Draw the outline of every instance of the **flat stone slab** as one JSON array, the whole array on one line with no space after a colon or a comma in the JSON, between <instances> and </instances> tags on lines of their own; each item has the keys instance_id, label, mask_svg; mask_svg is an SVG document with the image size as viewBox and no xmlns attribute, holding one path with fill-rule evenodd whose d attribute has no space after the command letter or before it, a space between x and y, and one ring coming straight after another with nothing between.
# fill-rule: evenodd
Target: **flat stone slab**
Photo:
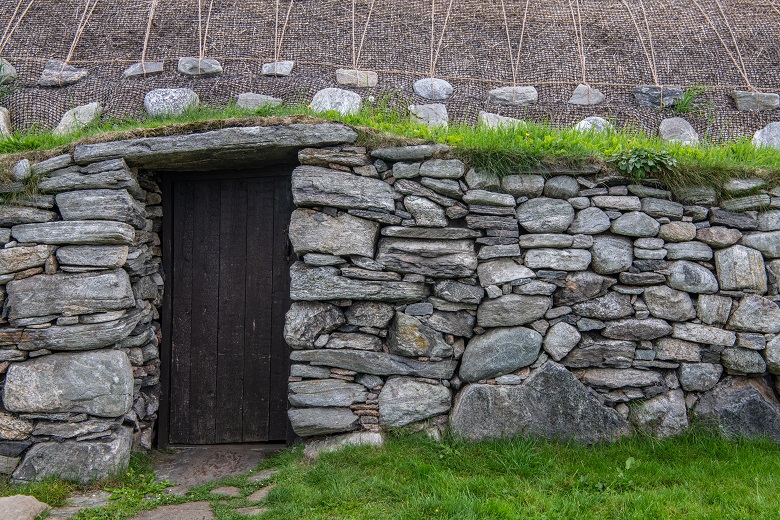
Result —
<instances>
[{"instance_id":1,"label":"flat stone slab","mask_svg":"<svg viewBox=\"0 0 780 520\"><path fill-rule=\"evenodd\" d=\"M293 61L278 61L280 62L267 63L263 64L261 70L261 74L268 76L289 76L293 69L295 62Z\"/></svg>"},{"instance_id":2,"label":"flat stone slab","mask_svg":"<svg viewBox=\"0 0 780 520\"><path fill-rule=\"evenodd\" d=\"M129 165L143 168L188 171L203 171L231 167L250 166L294 158L299 148L328 146L354 142L357 138L356 132L345 125L325 123L321 124L299 124L258 127L229 128L187 135L145 138L77 146L74 153L74 160L81 165L111 159L124 158Z\"/></svg>"},{"instance_id":3,"label":"flat stone slab","mask_svg":"<svg viewBox=\"0 0 780 520\"><path fill-rule=\"evenodd\" d=\"M356 114L360 111L362 100L361 96L353 92L347 90L335 88L326 88L317 92L312 99L310 106L314 112L327 112L334 111L344 116Z\"/></svg>"},{"instance_id":4,"label":"flat stone slab","mask_svg":"<svg viewBox=\"0 0 780 520\"><path fill-rule=\"evenodd\" d=\"M196 76L205 77L218 75L222 73L223 69L221 65L217 60L208 58L184 57L179 59L177 70L180 73L189 76Z\"/></svg>"},{"instance_id":5,"label":"flat stone slab","mask_svg":"<svg viewBox=\"0 0 780 520\"><path fill-rule=\"evenodd\" d=\"M46 64L38 82L38 86L59 87L66 86L77 82L86 77L90 72L86 69L78 68L58 60L49 60Z\"/></svg>"},{"instance_id":6,"label":"flat stone slab","mask_svg":"<svg viewBox=\"0 0 780 520\"><path fill-rule=\"evenodd\" d=\"M259 489L246 497L246 500L250 502L259 502L265 499L275 487L275 484L269 484L269 485Z\"/></svg>"},{"instance_id":7,"label":"flat stone slab","mask_svg":"<svg viewBox=\"0 0 780 520\"><path fill-rule=\"evenodd\" d=\"M262 514L267 511L267 508L255 507L245 507L234 510L236 513L247 516L250 516Z\"/></svg>"},{"instance_id":8,"label":"flat stone slab","mask_svg":"<svg viewBox=\"0 0 780 520\"><path fill-rule=\"evenodd\" d=\"M53 354L10 365L3 390L3 402L8 411L35 413L86 413L101 417L121 417L131 408L133 393L133 380L130 362L124 352L117 350L100 350L92 352Z\"/></svg>"},{"instance_id":9,"label":"flat stone slab","mask_svg":"<svg viewBox=\"0 0 780 520\"><path fill-rule=\"evenodd\" d=\"M266 95L248 92L239 94L237 100L236 105L238 108L242 108L250 110L256 110L265 107L281 105L283 101L282 99Z\"/></svg>"},{"instance_id":10,"label":"flat stone slab","mask_svg":"<svg viewBox=\"0 0 780 520\"><path fill-rule=\"evenodd\" d=\"M144 512L131 518L131 520L213 520L215 517L213 513L209 502L204 501L200 502L194 502L177 505L163 506L153 510Z\"/></svg>"},{"instance_id":11,"label":"flat stone slab","mask_svg":"<svg viewBox=\"0 0 780 520\"><path fill-rule=\"evenodd\" d=\"M239 444L237 445L220 445L175 447L172 454L158 452L154 452L155 470L158 481L168 480L177 483L175 487L169 488L168 492L177 495L185 494L191 487L232 476L250 472L264 459L284 448L285 444ZM260 472L251 478L262 476L266 479L273 475ZM177 518L160 516L151 518Z\"/></svg>"},{"instance_id":12,"label":"flat stone slab","mask_svg":"<svg viewBox=\"0 0 780 520\"><path fill-rule=\"evenodd\" d=\"M123 72L122 79L127 79L139 77L149 77L162 74L163 70L163 62L140 62L131 65Z\"/></svg>"},{"instance_id":13,"label":"flat stone slab","mask_svg":"<svg viewBox=\"0 0 780 520\"><path fill-rule=\"evenodd\" d=\"M337 83L348 86L357 87L373 87L377 85L378 81L378 76L376 72L351 69L337 69L336 73Z\"/></svg>"},{"instance_id":14,"label":"flat stone slab","mask_svg":"<svg viewBox=\"0 0 780 520\"><path fill-rule=\"evenodd\" d=\"M111 493L106 491L85 492L77 491L70 495L67 500L67 505L63 507L51 510L47 519L68 519L77 513L84 509L106 506L110 499Z\"/></svg>"},{"instance_id":15,"label":"flat stone slab","mask_svg":"<svg viewBox=\"0 0 780 520\"><path fill-rule=\"evenodd\" d=\"M247 478L247 482L258 483L264 482L274 476L279 470L272 468L270 469L262 470L251 476Z\"/></svg>"},{"instance_id":16,"label":"flat stone slab","mask_svg":"<svg viewBox=\"0 0 780 520\"><path fill-rule=\"evenodd\" d=\"M156 89L149 92L145 95L144 102L145 109L150 116L155 117L169 115L177 115L181 114L187 110L198 106L200 102L199 97L193 90L186 88L174 88L172 89Z\"/></svg>"},{"instance_id":17,"label":"flat stone slab","mask_svg":"<svg viewBox=\"0 0 780 520\"><path fill-rule=\"evenodd\" d=\"M215 495L228 496L233 497L237 497L241 496L241 490L234 486L222 486L214 489L210 491L210 494Z\"/></svg>"}]
</instances>

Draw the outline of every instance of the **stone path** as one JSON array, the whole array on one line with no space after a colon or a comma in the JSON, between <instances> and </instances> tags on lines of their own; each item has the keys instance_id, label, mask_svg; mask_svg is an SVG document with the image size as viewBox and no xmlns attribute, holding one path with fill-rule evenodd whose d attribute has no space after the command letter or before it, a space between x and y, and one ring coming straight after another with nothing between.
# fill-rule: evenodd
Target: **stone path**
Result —
<instances>
[{"instance_id":1,"label":"stone path","mask_svg":"<svg viewBox=\"0 0 780 520\"><path fill-rule=\"evenodd\" d=\"M108 503L111 493L105 491L77 492L72 493L67 501L67 505L62 507L51 510L47 518L54 520L65 520L70 518L83 509L98 507L102 506Z\"/></svg>"},{"instance_id":2,"label":"stone path","mask_svg":"<svg viewBox=\"0 0 780 520\"><path fill-rule=\"evenodd\" d=\"M167 491L175 495L183 495L192 487L231 476L250 472L264 459L285 447L281 444L248 445L223 445L175 447L172 454L158 452L154 453L155 463L155 469L158 480L168 480L178 484Z\"/></svg>"},{"instance_id":3,"label":"stone path","mask_svg":"<svg viewBox=\"0 0 780 520\"><path fill-rule=\"evenodd\" d=\"M284 444L265 444L261 445L223 445L174 447L171 453L154 452L155 468L158 481L168 480L178 484L166 490L171 494L183 495L192 487L228 477L252 472L262 460L284 448ZM154 510L146 511L132 518L132 520L211 520L215 518L209 502L202 501L176 505L163 506ZM83 509L98 507L107 504L111 493L104 491L76 492L69 497L66 506L51 510L47 518L54 520L67 520ZM222 486L210 491L214 495L222 495L227 499L241 496L240 489L232 486ZM268 468L248 477L249 482L260 483L269 479L277 470ZM254 492L245 499L250 502L261 502L275 486L269 485ZM247 516L261 514L266 508L254 505L235 509L239 514Z\"/></svg>"},{"instance_id":4,"label":"stone path","mask_svg":"<svg viewBox=\"0 0 780 520\"><path fill-rule=\"evenodd\" d=\"M150 511L146 511L132 518L132 520L211 520L215 518L210 506L209 502L204 501L200 502L194 502L178 505L164 506Z\"/></svg>"}]
</instances>

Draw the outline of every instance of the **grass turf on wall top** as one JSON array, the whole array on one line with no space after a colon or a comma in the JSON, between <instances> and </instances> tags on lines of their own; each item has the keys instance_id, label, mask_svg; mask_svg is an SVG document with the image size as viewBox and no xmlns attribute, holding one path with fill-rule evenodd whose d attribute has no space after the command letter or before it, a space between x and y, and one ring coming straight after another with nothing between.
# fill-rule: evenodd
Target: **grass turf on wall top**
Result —
<instances>
[{"instance_id":1,"label":"grass turf on wall top","mask_svg":"<svg viewBox=\"0 0 780 520\"><path fill-rule=\"evenodd\" d=\"M603 133L577 131L572 128L560 129L537 123L526 123L492 129L461 124L431 128L410 123L408 114L389 109L381 103L365 106L357 115L341 116L336 113L316 114L303 105L267 107L254 111L240 109L232 105L226 108L199 107L178 116L122 120L108 119L70 135L56 136L50 132L35 129L17 133L0 141L0 178L8 180L14 163L22 157L38 160L66 151L79 142L96 142L146 136L182 134L233 126L264 125L294 122L339 121L356 127L360 133L359 144L374 147L411 142L434 141L449 144L455 153L471 166L500 176L531 171L544 166L575 168L595 163L615 172L629 173L635 182L657 180L670 187L699 184L720 187L729 179L757 176L776 184L780 181L780 150L753 146L748 138L720 142L706 135L697 147L668 142L632 129L624 129Z\"/></svg>"}]
</instances>

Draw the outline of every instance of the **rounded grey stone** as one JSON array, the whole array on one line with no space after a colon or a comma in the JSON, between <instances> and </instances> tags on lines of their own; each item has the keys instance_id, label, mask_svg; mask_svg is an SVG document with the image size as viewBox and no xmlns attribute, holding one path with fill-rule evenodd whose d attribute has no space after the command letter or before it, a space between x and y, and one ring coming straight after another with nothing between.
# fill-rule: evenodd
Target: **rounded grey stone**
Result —
<instances>
[{"instance_id":1,"label":"rounded grey stone","mask_svg":"<svg viewBox=\"0 0 780 520\"><path fill-rule=\"evenodd\" d=\"M765 146L775 148L780 148L780 122L773 122L755 133L752 142L754 146Z\"/></svg>"},{"instance_id":2,"label":"rounded grey stone","mask_svg":"<svg viewBox=\"0 0 780 520\"><path fill-rule=\"evenodd\" d=\"M629 239L621 237L605 236L594 237L594 245L590 250L592 254L592 267L595 272L601 274L615 274L626 270L632 265L633 259L633 244Z\"/></svg>"},{"instance_id":3,"label":"rounded grey stone","mask_svg":"<svg viewBox=\"0 0 780 520\"><path fill-rule=\"evenodd\" d=\"M336 88L326 88L317 92L314 96L310 104L311 108L314 112L325 112L334 111L344 116L359 113L362 103L362 97L356 93L342 89Z\"/></svg>"},{"instance_id":4,"label":"rounded grey stone","mask_svg":"<svg viewBox=\"0 0 780 520\"><path fill-rule=\"evenodd\" d=\"M703 392L712 389L718 382L723 371L723 367L719 364L701 363L682 363L677 371L681 387L686 391L693 392Z\"/></svg>"},{"instance_id":5,"label":"rounded grey stone","mask_svg":"<svg viewBox=\"0 0 780 520\"><path fill-rule=\"evenodd\" d=\"M494 299L483 301L477 311L477 322L482 327L501 327L523 325L542 318L551 305L550 298L545 296L529 296L513 294L508 294Z\"/></svg>"},{"instance_id":6,"label":"rounded grey stone","mask_svg":"<svg viewBox=\"0 0 780 520\"><path fill-rule=\"evenodd\" d=\"M562 233L568 229L574 219L574 208L565 200L540 197L523 203L518 208L516 213L520 224L526 231L533 233Z\"/></svg>"},{"instance_id":7,"label":"rounded grey stone","mask_svg":"<svg viewBox=\"0 0 780 520\"><path fill-rule=\"evenodd\" d=\"M629 421L638 429L644 431L657 438L666 438L680 433L688 428L687 411L684 394L679 388L641 402L630 409Z\"/></svg>"},{"instance_id":8,"label":"rounded grey stone","mask_svg":"<svg viewBox=\"0 0 780 520\"><path fill-rule=\"evenodd\" d=\"M575 89L572 96L568 102L571 104L582 105L586 106L600 104L606 99L603 93L597 89L584 84L579 84Z\"/></svg>"},{"instance_id":9,"label":"rounded grey stone","mask_svg":"<svg viewBox=\"0 0 780 520\"><path fill-rule=\"evenodd\" d=\"M631 341L644 340L650 340L659 338L668 335L672 332L672 328L666 321L654 318L646 319L626 319L609 322L602 333L607 338Z\"/></svg>"},{"instance_id":10,"label":"rounded grey stone","mask_svg":"<svg viewBox=\"0 0 780 520\"><path fill-rule=\"evenodd\" d=\"M392 428L399 427L449 412L452 400L450 390L443 386L406 377L395 377L389 379L382 389L379 398L379 421L381 425Z\"/></svg>"},{"instance_id":11,"label":"rounded grey stone","mask_svg":"<svg viewBox=\"0 0 780 520\"><path fill-rule=\"evenodd\" d=\"M242 93L238 95L236 107L251 110L256 110L265 107L282 105L282 99L265 95L253 93Z\"/></svg>"},{"instance_id":12,"label":"rounded grey stone","mask_svg":"<svg viewBox=\"0 0 780 520\"><path fill-rule=\"evenodd\" d=\"M580 332L573 326L565 322L558 322L549 329L546 334L544 340L544 349L554 361L559 361L565 357L579 342L581 338Z\"/></svg>"},{"instance_id":13,"label":"rounded grey stone","mask_svg":"<svg viewBox=\"0 0 780 520\"><path fill-rule=\"evenodd\" d=\"M666 141L677 142L688 145L694 145L698 143L699 139L698 135L689 122L682 118L676 117L672 118L667 118L662 121L659 128L660 137Z\"/></svg>"},{"instance_id":14,"label":"rounded grey stone","mask_svg":"<svg viewBox=\"0 0 780 520\"><path fill-rule=\"evenodd\" d=\"M676 290L664 285L654 286L646 287L644 291L644 300L650 312L654 317L674 321L686 321L696 317L696 312L692 301L688 293Z\"/></svg>"},{"instance_id":15,"label":"rounded grey stone","mask_svg":"<svg viewBox=\"0 0 780 520\"><path fill-rule=\"evenodd\" d=\"M264 63L261 68L261 74L268 76L289 76L292 72L295 62L293 61L278 61L280 62Z\"/></svg>"},{"instance_id":16,"label":"rounded grey stone","mask_svg":"<svg viewBox=\"0 0 780 520\"><path fill-rule=\"evenodd\" d=\"M574 129L581 132L590 132L601 133L613 131L614 127L610 122L603 118L596 116L591 116L582 120L575 125Z\"/></svg>"},{"instance_id":17,"label":"rounded grey stone","mask_svg":"<svg viewBox=\"0 0 780 520\"><path fill-rule=\"evenodd\" d=\"M30 176L32 172L31 166L29 160L25 158L20 160L14 167L12 172L12 176L13 180L21 182L26 181Z\"/></svg>"},{"instance_id":18,"label":"rounded grey stone","mask_svg":"<svg viewBox=\"0 0 780 520\"><path fill-rule=\"evenodd\" d=\"M441 103L430 103L432 104L412 105L409 106L410 120L413 124L418 124L433 127L446 127L448 123L448 113L445 105Z\"/></svg>"},{"instance_id":19,"label":"rounded grey stone","mask_svg":"<svg viewBox=\"0 0 780 520\"><path fill-rule=\"evenodd\" d=\"M189 76L195 76L204 77L222 74L223 70L222 66L217 60L209 58L183 57L179 59L177 69L179 73Z\"/></svg>"},{"instance_id":20,"label":"rounded grey stone","mask_svg":"<svg viewBox=\"0 0 780 520\"><path fill-rule=\"evenodd\" d=\"M717 280L714 274L706 268L698 264L688 261L676 261L669 266L669 286L682 291L701 294L713 294L717 292L719 288Z\"/></svg>"},{"instance_id":21,"label":"rounded grey stone","mask_svg":"<svg viewBox=\"0 0 780 520\"><path fill-rule=\"evenodd\" d=\"M188 109L199 106L199 98L197 94L190 89L184 88L176 88L174 89L155 89L146 94L144 100L144 105L145 109L150 116L154 117L166 115L180 115Z\"/></svg>"},{"instance_id":22,"label":"rounded grey stone","mask_svg":"<svg viewBox=\"0 0 780 520\"><path fill-rule=\"evenodd\" d=\"M13 83L18 78L17 72L15 68L11 63L4 59L0 57L0 85L4 85Z\"/></svg>"},{"instance_id":23,"label":"rounded grey stone","mask_svg":"<svg viewBox=\"0 0 780 520\"><path fill-rule=\"evenodd\" d=\"M568 232L574 234L585 234L592 235L604 232L609 229L611 225L611 221L605 212L599 208L595 207L588 207L578 212L572 223L568 229Z\"/></svg>"},{"instance_id":24,"label":"rounded grey stone","mask_svg":"<svg viewBox=\"0 0 780 520\"><path fill-rule=\"evenodd\" d=\"M56 413L65 412L86 413L100 417L121 417L131 408L133 393L133 375L127 355L121 350L100 350L88 352L52 354L9 366L3 391L3 402L8 411L35 413Z\"/></svg>"},{"instance_id":25,"label":"rounded grey stone","mask_svg":"<svg viewBox=\"0 0 780 520\"><path fill-rule=\"evenodd\" d=\"M539 197L542 194L545 183L544 177L540 175L509 175L501 178L501 189L515 197L521 197L523 196L531 198Z\"/></svg>"},{"instance_id":26,"label":"rounded grey stone","mask_svg":"<svg viewBox=\"0 0 780 520\"><path fill-rule=\"evenodd\" d=\"M450 98L453 93L453 86L448 82L442 79L436 78L424 78L415 82L413 88L415 94L426 99L433 100L445 100Z\"/></svg>"},{"instance_id":27,"label":"rounded grey stone","mask_svg":"<svg viewBox=\"0 0 780 520\"><path fill-rule=\"evenodd\" d=\"M658 235L660 238L668 242L685 242L693 240L695 239L697 230L695 225L689 222L682 222L677 221L661 225Z\"/></svg>"},{"instance_id":28,"label":"rounded grey stone","mask_svg":"<svg viewBox=\"0 0 780 520\"><path fill-rule=\"evenodd\" d=\"M655 219L642 212L630 212L622 215L611 223L611 231L616 234L634 237L655 237L659 231L660 223Z\"/></svg>"},{"instance_id":29,"label":"rounded grey stone","mask_svg":"<svg viewBox=\"0 0 780 520\"><path fill-rule=\"evenodd\" d=\"M461 379L470 382L491 378L510 373L518 369L532 364L538 357L542 343L542 337L538 332L522 327L492 329L471 339L467 345L462 360L459 374Z\"/></svg>"},{"instance_id":30,"label":"rounded grey stone","mask_svg":"<svg viewBox=\"0 0 780 520\"><path fill-rule=\"evenodd\" d=\"M725 348L721 355L721 363L729 374L735 374L739 375L750 374L763 374L766 370L766 364L764 359L758 351L740 348Z\"/></svg>"},{"instance_id":31,"label":"rounded grey stone","mask_svg":"<svg viewBox=\"0 0 780 520\"><path fill-rule=\"evenodd\" d=\"M533 86L522 86L497 88L489 91L489 102L500 105L509 106L522 106L536 103L538 99L538 92Z\"/></svg>"},{"instance_id":32,"label":"rounded grey stone","mask_svg":"<svg viewBox=\"0 0 780 520\"><path fill-rule=\"evenodd\" d=\"M563 199L568 199L574 197L579 193L580 187L575 177L566 175L554 177L546 181L544 188L544 196L552 198Z\"/></svg>"}]
</instances>

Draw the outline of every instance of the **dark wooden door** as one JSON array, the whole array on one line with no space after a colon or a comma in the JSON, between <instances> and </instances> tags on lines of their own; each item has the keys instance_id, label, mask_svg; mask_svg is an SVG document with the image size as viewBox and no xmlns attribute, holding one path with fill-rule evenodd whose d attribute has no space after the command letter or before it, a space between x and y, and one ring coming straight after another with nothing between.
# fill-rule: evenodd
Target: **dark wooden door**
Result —
<instances>
[{"instance_id":1,"label":"dark wooden door","mask_svg":"<svg viewBox=\"0 0 780 520\"><path fill-rule=\"evenodd\" d=\"M289 352L283 337L284 314L289 307L289 270L291 250L288 246L287 229L293 208L289 171L274 171L259 175L224 174L207 178L179 176L169 183L172 223L166 227L171 233L169 249L171 256L170 314L169 443L204 444L281 441L287 438L287 380L289 373Z\"/></svg>"}]
</instances>

